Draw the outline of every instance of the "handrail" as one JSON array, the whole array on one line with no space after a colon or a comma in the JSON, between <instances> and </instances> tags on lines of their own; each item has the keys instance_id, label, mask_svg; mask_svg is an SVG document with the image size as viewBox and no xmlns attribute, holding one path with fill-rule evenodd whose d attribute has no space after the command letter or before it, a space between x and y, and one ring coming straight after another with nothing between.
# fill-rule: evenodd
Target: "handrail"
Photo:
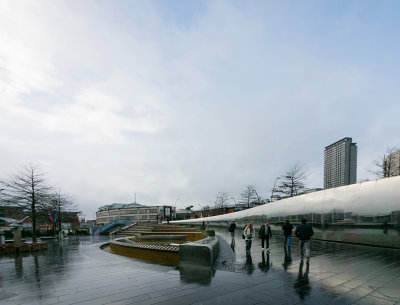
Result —
<instances>
[{"instance_id":1,"label":"handrail","mask_svg":"<svg viewBox=\"0 0 400 305\"><path fill-rule=\"evenodd\" d=\"M101 234L107 231L116 225L120 224L124 225L129 224L132 222L128 219L117 219L99 228L99 233Z\"/></svg>"},{"instance_id":2,"label":"handrail","mask_svg":"<svg viewBox=\"0 0 400 305\"><path fill-rule=\"evenodd\" d=\"M118 228L117 229L110 232L109 234L112 235L117 233L121 231L129 228L136 225L138 223L132 223L134 224L129 224L125 226Z\"/></svg>"}]
</instances>

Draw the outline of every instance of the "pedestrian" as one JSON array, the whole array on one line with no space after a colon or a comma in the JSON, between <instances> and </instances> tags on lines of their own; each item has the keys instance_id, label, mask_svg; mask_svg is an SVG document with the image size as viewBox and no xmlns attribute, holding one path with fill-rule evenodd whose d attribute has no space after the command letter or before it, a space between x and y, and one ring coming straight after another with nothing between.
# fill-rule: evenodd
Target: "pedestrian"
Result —
<instances>
[{"instance_id":1,"label":"pedestrian","mask_svg":"<svg viewBox=\"0 0 400 305\"><path fill-rule=\"evenodd\" d=\"M309 224L306 223L306 219L302 219L300 226L296 226L295 235L299 238L300 242L301 258L302 261L304 258L304 247L305 249L305 253L307 260L308 263L310 259L310 238L313 236L314 232L312 228Z\"/></svg>"},{"instance_id":2,"label":"pedestrian","mask_svg":"<svg viewBox=\"0 0 400 305\"><path fill-rule=\"evenodd\" d=\"M229 228L228 229L229 232L231 232L231 237L234 238L235 233L236 225L235 221L231 221L233 222L231 223Z\"/></svg>"},{"instance_id":3,"label":"pedestrian","mask_svg":"<svg viewBox=\"0 0 400 305\"><path fill-rule=\"evenodd\" d=\"M255 229L254 231L253 223L251 222L249 222L245 228L243 232L244 238L245 236L246 248L246 253L249 254L251 253L250 249L251 251L252 240L255 234Z\"/></svg>"},{"instance_id":4,"label":"pedestrian","mask_svg":"<svg viewBox=\"0 0 400 305\"><path fill-rule=\"evenodd\" d=\"M261 226L258 233L258 237L261 238L261 243L263 252L265 250L269 252L269 238L272 237L272 231L269 225L269 221L267 220L266 220L264 225ZM264 244L266 241L266 245L264 249Z\"/></svg>"},{"instance_id":5,"label":"pedestrian","mask_svg":"<svg viewBox=\"0 0 400 305\"><path fill-rule=\"evenodd\" d=\"M286 220L285 224L282 227L283 232L284 230L284 246L288 245L286 246L290 247L291 245L291 238L293 227L293 225L288 221L290 220Z\"/></svg>"}]
</instances>

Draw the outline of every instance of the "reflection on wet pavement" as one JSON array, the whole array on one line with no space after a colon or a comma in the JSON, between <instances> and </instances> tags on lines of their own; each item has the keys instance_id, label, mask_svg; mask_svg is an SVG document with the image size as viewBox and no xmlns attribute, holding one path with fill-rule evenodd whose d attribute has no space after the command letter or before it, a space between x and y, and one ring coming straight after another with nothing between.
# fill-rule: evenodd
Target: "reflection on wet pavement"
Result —
<instances>
[{"instance_id":1,"label":"reflection on wet pavement","mask_svg":"<svg viewBox=\"0 0 400 305\"><path fill-rule=\"evenodd\" d=\"M186 274L175 267L148 263L125 257L113 255L99 249L100 244L107 241L108 237L69 238L61 241L55 241L50 244L48 251L42 253L0 257L0 303L9 305L30 304L180 304L356 304L400 304L400 250L379 248L315 241L311 241L311 262L301 261L298 245L294 239L290 248L284 248L282 237L273 237L270 243L270 252L261 252L260 240L254 240L250 254L246 255L244 240L242 240L240 231L236 232L234 240L226 229L215 229L220 242L220 254L213 269Z\"/></svg>"}]
</instances>

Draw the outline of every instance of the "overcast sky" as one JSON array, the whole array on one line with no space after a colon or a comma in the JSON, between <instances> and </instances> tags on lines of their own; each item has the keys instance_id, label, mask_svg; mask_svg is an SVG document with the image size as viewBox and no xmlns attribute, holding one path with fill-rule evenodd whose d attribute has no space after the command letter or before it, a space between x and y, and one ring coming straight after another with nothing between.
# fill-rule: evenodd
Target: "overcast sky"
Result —
<instances>
[{"instance_id":1,"label":"overcast sky","mask_svg":"<svg viewBox=\"0 0 400 305\"><path fill-rule=\"evenodd\" d=\"M304 163L308 173L307 187L323 186L323 157L324 147L344 137L352 137L358 146L358 180L374 177L368 172L373 161L383 155L387 147L399 145L400 1L392 1L82 1L22 1L6 0L0 2L0 168L2 177L15 173L30 162L38 165L52 183L73 196L88 219L92 217L99 206L115 202L132 203L136 191L137 203L153 205L164 204L182 206L192 204L197 208L214 201L219 191L224 191L237 198L246 184L254 184L262 197L269 197L275 178L296 163Z\"/></svg>"}]
</instances>

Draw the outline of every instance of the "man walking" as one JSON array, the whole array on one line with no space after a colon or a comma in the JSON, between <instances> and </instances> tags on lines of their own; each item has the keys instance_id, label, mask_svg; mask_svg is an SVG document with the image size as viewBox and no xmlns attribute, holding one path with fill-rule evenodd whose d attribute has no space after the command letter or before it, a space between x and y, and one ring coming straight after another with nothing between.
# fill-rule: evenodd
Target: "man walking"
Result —
<instances>
[{"instance_id":1,"label":"man walking","mask_svg":"<svg viewBox=\"0 0 400 305\"><path fill-rule=\"evenodd\" d=\"M267 220L266 220L264 225L262 225L258 233L258 237L261 238L262 251L267 250L269 253L269 238L272 237L272 233L271 229L269 225L269 221ZM264 242L266 242L266 246L264 249Z\"/></svg>"},{"instance_id":2,"label":"man walking","mask_svg":"<svg viewBox=\"0 0 400 305\"><path fill-rule=\"evenodd\" d=\"M231 237L234 238L235 233L236 225L235 221L231 221L233 222L231 223L229 228L228 229L229 232L231 232Z\"/></svg>"},{"instance_id":3,"label":"man walking","mask_svg":"<svg viewBox=\"0 0 400 305\"><path fill-rule=\"evenodd\" d=\"M301 256L301 260L305 259L304 258L304 247L306 253L305 253L307 260L308 263L310 259L310 239L314 232L311 226L306 223L306 219L302 219L302 223L298 226L296 227L295 234L299 239L300 241Z\"/></svg>"},{"instance_id":4,"label":"man walking","mask_svg":"<svg viewBox=\"0 0 400 305\"><path fill-rule=\"evenodd\" d=\"M282 227L283 232L284 230L284 245L286 248L286 244L289 248L291 245L291 238L293 227L293 225L288 221L290 220L286 220L285 224Z\"/></svg>"}]
</instances>

